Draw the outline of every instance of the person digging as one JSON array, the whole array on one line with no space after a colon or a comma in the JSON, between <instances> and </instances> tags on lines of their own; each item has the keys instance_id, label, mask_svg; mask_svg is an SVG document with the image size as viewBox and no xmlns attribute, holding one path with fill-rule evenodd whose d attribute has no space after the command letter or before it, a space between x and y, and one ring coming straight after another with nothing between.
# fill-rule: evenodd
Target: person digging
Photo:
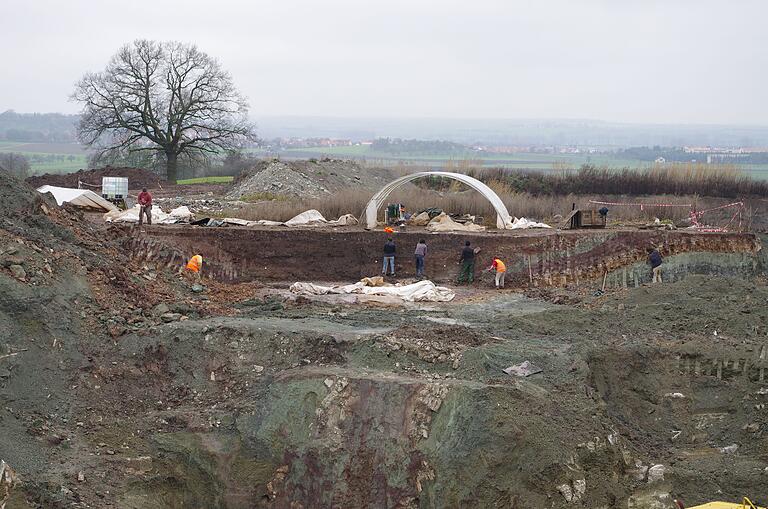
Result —
<instances>
[{"instance_id":1,"label":"person digging","mask_svg":"<svg viewBox=\"0 0 768 509\"><path fill-rule=\"evenodd\" d=\"M505 264L499 258L495 257L492 262L491 266L484 270L487 272L495 271L495 285L496 289L504 288L506 268Z\"/></svg>"},{"instance_id":2,"label":"person digging","mask_svg":"<svg viewBox=\"0 0 768 509\"><path fill-rule=\"evenodd\" d=\"M201 255L193 255L190 259L186 265L183 269L184 277L190 278L197 283L201 282L203 266L203 259Z\"/></svg>"},{"instance_id":3,"label":"person digging","mask_svg":"<svg viewBox=\"0 0 768 509\"><path fill-rule=\"evenodd\" d=\"M662 283L662 271L661 267L663 262L662 257L658 250L652 247L647 248L648 256L648 263L650 264L652 271L652 283Z\"/></svg>"},{"instance_id":4,"label":"person digging","mask_svg":"<svg viewBox=\"0 0 768 509\"><path fill-rule=\"evenodd\" d=\"M140 205L138 226L142 226L144 217L146 216L146 221L147 225L152 225L152 196L145 187L139 194L137 198L138 204Z\"/></svg>"}]
</instances>

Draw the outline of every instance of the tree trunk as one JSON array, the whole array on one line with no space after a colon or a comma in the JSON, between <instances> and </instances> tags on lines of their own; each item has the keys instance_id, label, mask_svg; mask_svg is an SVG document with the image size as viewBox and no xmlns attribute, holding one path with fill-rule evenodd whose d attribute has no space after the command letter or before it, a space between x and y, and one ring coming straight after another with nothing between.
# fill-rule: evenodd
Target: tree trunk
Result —
<instances>
[{"instance_id":1,"label":"tree trunk","mask_svg":"<svg viewBox=\"0 0 768 509\"><path fill-rule=\"evenodd\" d=\"M177 155L174 151L166 152L167 161L166 166L166 172L168 181L175 184L177 179Z\"/></svg>"}]
</instances>

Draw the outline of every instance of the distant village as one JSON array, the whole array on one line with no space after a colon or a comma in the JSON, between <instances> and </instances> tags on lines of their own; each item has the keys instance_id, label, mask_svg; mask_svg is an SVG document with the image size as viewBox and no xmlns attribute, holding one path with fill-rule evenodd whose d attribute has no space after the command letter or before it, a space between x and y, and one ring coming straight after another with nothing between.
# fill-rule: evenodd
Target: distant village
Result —
<instances>
[{"instance_id":1,"label":"distant village","mask_svg":"<svg viewBox=\"0 0 768 509\"><path fill-rule=\"evenodd\" d=\"M367 140L357 140L338 138L316 137L308 138L292 137L264 140L261 145L263 149L273 151L345 147L366 147L373 152L450 154L516 154L609 155L629 159L652 161L658 164L669 162L691 162L712 164L727 163L759 163L768 162L768 147L728 147L706 146L662 147L642 147L620 148L600 146L554 145L494 145L478 143L472 144L459 144L454 142L392 138L379 138Z\"/></svg>"}]
</instances>

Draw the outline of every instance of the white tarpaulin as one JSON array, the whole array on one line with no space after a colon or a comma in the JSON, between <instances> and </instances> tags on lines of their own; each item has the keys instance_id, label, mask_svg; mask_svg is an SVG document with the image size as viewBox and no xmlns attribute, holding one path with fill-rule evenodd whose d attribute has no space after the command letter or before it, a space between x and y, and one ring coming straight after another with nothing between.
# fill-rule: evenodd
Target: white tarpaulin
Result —
<instances>
[{"instance_id":1,"label":"white tarpaulin","mask_svg":"<svg viewBox=\"0 0 768 509\"><path fill-rule=\"evenodd\" d=\"M457 231L470 232L485 231L486 227L472 223L463 224L453 221L450 216L449 216L442 212L441 214L432 219L426 227L426 231L437 232L444 232Z\"/></svg>"},{"instance_id":2,"label":"white tarpaulin","mask_svg":"<svg viewBox=\"0 0 768 509\"><path fill-rule=\"evenodd\" d=\"M181 206L172 210L167 214L159 207L153 206L151 212L153 224L173 224L183 222L189 222L193 216L187 206ZM138 223L139 219L140 206L138 204L133 207L124 211L118 210L117 209L103 215L105 222L122 223Z\"/></svg>"},{"instance_id":3,"label":"white tarpaulin","mask_svg":"<svg viewBox=\"0 0 768 509\"><path fill-rule=\"evenodd\" d=\"M114 211L119 209L116 206L92 191L83 189L76 189L59 187L44 185L37 189L38 192L43 193L51 192L60 207L65 202L75 206L107 211Z\"/></svg>"},{"instance_id":4,"label":"white tarpaulin","mask_svg":"<svg viewBox=\"0 0 768 509\"><path fill-rule=\"evenodd\" d=\"M549 225L529 220L524 217L519 218L519 219L515 217L513 222L507 225L507 229L519 229L542 228L552 228Z\"/></svg>"},{"instance_id":5,"label":"white tarpaulin","mask_svg":"<svg viewBox=\"0 0 768 509\"><path fill-rule=\"evenodd\" d=\"M267 226L279 226L281 225L290 227L305 226L333 226L331 227L354 225L358 224L358 220L351 214L347 214L343 215L336 220L329 221L318 211L314 209L310 209L295 216L289 220L283 223L275 221L264 220L254 221L250 221L246 226L260 225ZM224 219L235 224L242 224L240 223L234 223L234 219Z\"/></svg>"},{"instance_id":6,"label":"white tarpaulin","mask_svg":"<svg viewBox=\"0 0 768 509\"><path fill-rule=\"evenodd\" d=\"M248 227L257 225L259 223L256 221L252 221L236 218L223 218L222 221L227 224L231 224L239 226L244 226Z\"/></svg>"},{"instance_id":7,"label":"white tarpaulin","mask_svg":"<svg viewBox=\"0 0 768 509\"><path fill-rule=\"evenodd\" d=\"M324 286L311 283L297 282L290 286L290 292L300 295L352 294L378 295L398 297L405 301L412 302L449 302L455 297L455 293L449 288L436 286L433 282L426 280L402 286L369 286L364 282L341 286Z\"/></svg>"},{"instance_id":8,"label":"white tarpaulin","mask_svg":"<svg viewBox=\"0 0 768 509\"><path fill-rule=\"evenodd\" d=\"M357 225L359 222L357 218L351 214L347 214L340 216L337 220L333 221L329 221L328 224L332 226L346 226Z\"/></svg>"},{"instance_id":9,"label":"white tarpaulin","mask_svg":"<svg viewBox=\"0 0 768 509\"><path fill-rule=\"evenodd\" d=\"M287 226L302 226L319 225L327 223L327 221L321 213L313 208L297 215L284 223Z\"/></svg>"}]
</instances>

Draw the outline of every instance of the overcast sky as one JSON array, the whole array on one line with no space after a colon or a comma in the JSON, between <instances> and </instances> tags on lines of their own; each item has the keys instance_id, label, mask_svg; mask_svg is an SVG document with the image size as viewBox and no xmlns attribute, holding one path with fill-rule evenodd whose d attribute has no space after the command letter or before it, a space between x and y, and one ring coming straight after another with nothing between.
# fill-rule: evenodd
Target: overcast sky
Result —
<instances>
[{"instance_id":1,"label":"overcast sky","mask_svg":"<svg viewBox=\"0 0 768 509\"><path fill-rule=\"evenodd\" d=\"M84 72L101 70L120 46L136 38L189 41L220 60L250 101L252 116L293 115L481 118L588 118L623 122L768 124L768 29L768 0L391 0L371 2L364 0L164 0L1 0L0 110L11 109L21 112L77 112L78 106L68 101L73 85Z\"/></svg>"}]
</instances>

